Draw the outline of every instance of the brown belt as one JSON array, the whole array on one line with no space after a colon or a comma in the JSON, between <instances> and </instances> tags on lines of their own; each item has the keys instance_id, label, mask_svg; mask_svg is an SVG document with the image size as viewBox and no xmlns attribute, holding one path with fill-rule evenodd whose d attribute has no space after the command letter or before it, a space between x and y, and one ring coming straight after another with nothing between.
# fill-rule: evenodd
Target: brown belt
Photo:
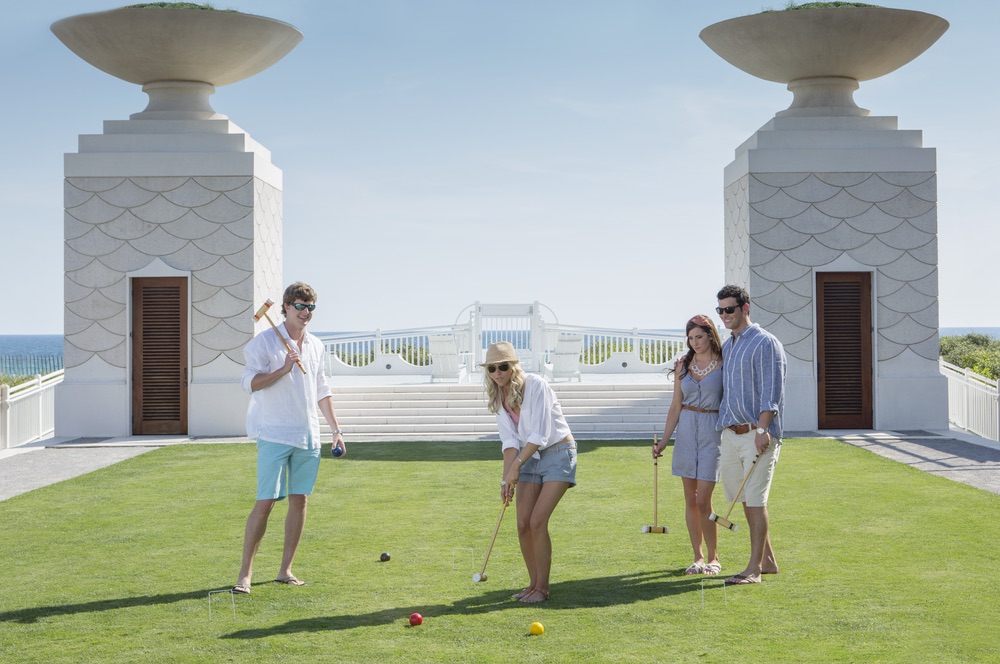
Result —
<instances>
[{"instance_id":1,"label":"brown belt","mask_svg":"<svg viewBox=\"0 0 1000 664\"><path fill-rule=\"evenodd\" d=\"M692 406L682 405L682 410L687 410L695 412L704 413L718 413L720 410L712 410L704 409Z\"/></svg>"},{"instance_id":2,"label":"brown belt","mask_svg":"<svg viewBox=\"0 0 1000 664\"><path fill-rule=\"evenodd\" d=\"M738 435L743 435L750 432L753 427L751 424L737 424L726 427Z\"/></svg>"}]
</instances>

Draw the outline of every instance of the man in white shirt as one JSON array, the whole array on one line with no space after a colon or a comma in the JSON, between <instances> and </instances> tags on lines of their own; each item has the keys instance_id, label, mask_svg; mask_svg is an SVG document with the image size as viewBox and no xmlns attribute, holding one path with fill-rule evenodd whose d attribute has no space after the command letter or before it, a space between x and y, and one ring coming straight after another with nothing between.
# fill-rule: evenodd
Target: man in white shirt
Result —
<instances>
[{"instance_id":1,"label":"man in white shirt","mask_svg":"<svg viewBox=\"0 0 1000 664\"><path fill-rule=\"evenodd\" d=\"M305 329L312 318L317 297L315 291L305 283L295 282L284 291L282 306L285 321L275 329L267 329L250 341L244 350L245 364L241 385L251 396L247 417L247 434L257 440L257 500L247 520L241 568L233 593L250 594L253 560L266 529L268 519L275 502L288 497L288 510L285 521L283 557L276 581L294 586L305 585L292 574L292 563L305 526L307 497L312 492L318 472L320 457L320 438L319 411L323 414L333 433L333 446L346 454L346 447L335 415L332 395L324 374L323 343Z\"/></svg>"}]
</instances>

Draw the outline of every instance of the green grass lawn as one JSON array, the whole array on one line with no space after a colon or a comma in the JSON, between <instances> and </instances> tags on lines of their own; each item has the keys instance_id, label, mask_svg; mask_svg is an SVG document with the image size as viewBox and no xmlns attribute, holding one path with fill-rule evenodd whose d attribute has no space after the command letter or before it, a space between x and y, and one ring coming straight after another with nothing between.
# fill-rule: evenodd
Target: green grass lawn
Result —
<instances>
[{"instance_id":1,"label":"green grass lawn","mask_svg":"<svg viewBox=\"0 0 1000 664\"><path fill-rule=\"evenodd\" d=\"M647 441L580 443L578 486L567 494L552 520L555 556L551 600L542 605L523 605L508 599L525 581L511 513L504 519L484 583L472 584L499 513L500 447L495 443L354 443L345 459L324 458L294 572L309 585L295 588L273 583L280 557L284 505L277 506L257 560L253 595L235 597L235 619L229 593L207 595L236 581L245 520L253 501L255 451L253 445L188 445L163 448L91 474L0 502L0 558L6 585L0 593L0 662L200 661L481 662L766 662L944 662L997 661L1000 608L998 496L911 469L832 439L786 440L771 495L772 538L782 573L757 586L724 589L721 579L683 576L690 559L679 481L669 475L669 457L661 462L659 522L672 528L669 536L639 533L652 519L652 470ZM741 571L750 550L745 527L720 532L723 573ZM416 610L425 616L425 624L412 629L406 618ZM530 637L527 627L536 620L545 624L545 634ZM720 488L714 505L720 513L726 508ZM380 552L390 552L392 561L379 563Z\"/></svg>"}]
</instances>

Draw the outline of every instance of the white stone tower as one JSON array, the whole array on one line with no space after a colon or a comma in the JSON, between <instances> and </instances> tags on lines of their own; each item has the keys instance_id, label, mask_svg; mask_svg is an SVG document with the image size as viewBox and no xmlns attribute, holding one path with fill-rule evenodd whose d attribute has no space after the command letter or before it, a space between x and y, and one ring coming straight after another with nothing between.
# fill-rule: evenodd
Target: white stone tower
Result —
<instances>
[{"instance_id":1,"label":"white stone tower","mask_svg":"<svg viewBox=\"0 0 1000 664\"><path fill-rule=\"evenodd\" d=\"M247 399L239 387L243 347L255 333L254 306L282 291L282 174L263 147L208 103L216 88L251 76L278 61L302 39L301 32L286 24L259 16L207 10L142 8L84 14L57 21L51 29L74 53L103 71L143 87L150 97L147 108L123 121L106 121L103 134L80 136L79 152L65 155L65 379L56 392L56 436L97 437L155 434L242 435Z\"/></svg>"},{"instance_id":2,"label":"white stone tower","mask_svg":"<svg viewBox=\"0 0 1000 664\"><path fill-rule=\"evenodd\" d=\"M923 147L921 132L898 130L896 117L874 117L854 103L853 94L861 82L895 71L930 47L949 26L942 18L920 12L875 8L831 8L769 12L717 23L703 30L700 37L719 55L738 68L766 80L786 83L795 96L789 109L780 112L737 149L734 161L725 168L725 280L747 288L752 300L751 319L775 334L784 345L789 360L784 422L787 430L844 429L947 429L947 387L938 369L937 195L935 149Z\"/></svg>"}]
</instances>

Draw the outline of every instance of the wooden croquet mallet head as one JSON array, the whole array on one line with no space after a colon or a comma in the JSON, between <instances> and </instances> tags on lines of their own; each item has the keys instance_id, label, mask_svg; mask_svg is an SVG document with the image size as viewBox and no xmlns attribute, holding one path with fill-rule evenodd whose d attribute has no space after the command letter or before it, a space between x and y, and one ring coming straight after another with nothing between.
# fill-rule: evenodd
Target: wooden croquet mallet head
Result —
<instances>
[{"instance_id":1,"label":"wooden croquet mallet head","mask_svg":"<svg viewBox=\"0 0 1000 664\"><path fill-rule=\"evenodd\" d=\"M259 322L262 317L268 321L289 353L292 350L289 344L281 334L277 327L267 313L270 308L273 304L272 300L268 298L262 306L257 311L253 316L254 320ZM307 374L301 361L297 360L296 363L304 375Z\"/></svg>"},{"instance_id":2,"label":"wooden croquet mallet head","mask_svg":"<svg viewBox=\"0 0 1000 664\"><path fill-rule=\"evenodd\" d=\"M669 534L669 528L665 526L658 526L658 457L654 454L653 458L654 468L654 516L653 525L642 526L641 532L645 534ZM653 435L653 447L655 448L658 443L657 433Z\"/></svg>"},{"instance_id":3,"label":"wooden croquet mallet head","mask_svg":"<svg viewBox=\"0 0 1000 664\"><path fill-rule=\"evenodd\" d=\"M260 321L262 317L267 317L267 313L271 306L273 306L273 300L267 299L263 305L256 312L253 317L255 321Z\"/></svg>"},{"instance_id":4,"label":"wooden croquet mallet head","mask_svg":"<svg viewBox=\"0 0 1000 664\"><path fill-rule=\"evenodd\" d=\"M760 454L757 454L753 461L736 493L736 497L728 509L725 516L721 517L713 512L709 515L709 519L730 530L735 532L738 528L738 524L731 522L728 518L732 512L735 506L739 501L746 483L754 469L756 463L759 458Z\"/></svg>"}]
</instances>

